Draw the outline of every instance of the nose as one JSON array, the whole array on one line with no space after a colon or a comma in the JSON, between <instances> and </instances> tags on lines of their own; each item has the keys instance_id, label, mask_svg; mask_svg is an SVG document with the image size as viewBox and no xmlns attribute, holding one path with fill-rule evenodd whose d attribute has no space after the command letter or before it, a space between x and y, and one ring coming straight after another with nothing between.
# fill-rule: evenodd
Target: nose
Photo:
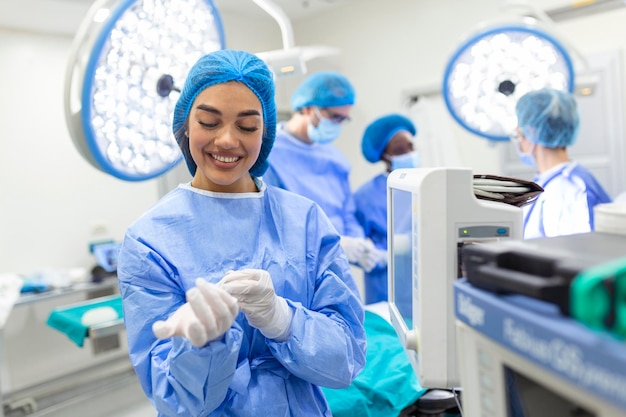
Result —
<instances>
[{"instance_id":1,"label":"nose","mask_svg":"<svg viewBox=\"0 0 626 417\"><path fill-rule=\"evenodd\" d=\"M230 149L238 147L239 143L237 132L235 127L226 127L220 130L214 141L217 146L223 149Z\"/></svg>"}]
</instances>

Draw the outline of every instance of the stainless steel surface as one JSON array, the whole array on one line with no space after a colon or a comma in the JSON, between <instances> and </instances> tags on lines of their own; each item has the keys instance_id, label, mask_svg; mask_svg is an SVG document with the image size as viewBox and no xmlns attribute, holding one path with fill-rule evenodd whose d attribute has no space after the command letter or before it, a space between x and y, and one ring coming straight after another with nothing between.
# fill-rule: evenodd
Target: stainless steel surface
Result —
<instances>
[{"instance_id":1,"label":"stainless steel surface","mask_svg":"<svg viewBox=\"0 0 626 417\"><path fill-rule=\"evenodd\" d=\"M94 327L85 341L83 347L79 347L64 334L45 324L53 308L65 307L103 296L113 296L118 294L116 277L97 284L80 284L67 289L61 289L43 293L22 296L13 309L4 328L0 332L0 417L10 417L23 415L44 416L67 416L72 415L109 416L126 408L125 400L130 405L146 401L130 363L123 321L117 320ZM102 412L91 409L89 403L102 401L102 396L115 391L123 392L122 397L130 395L127 400L110 398L101 405ZM77 411L83 408L88 411Z\"/></svg>"},{"instance_id":2,"label":"stainless steel surface","mask_svg":"<svg viewBox=\"0 0 626 417\"><path fill-rule=\"evenodd\" d=\"M17 307L32 303L36 303L51 299L73 295L86 293L88 295L83 299L90 299L109 294L113 294L117 292L117 280L115 277L111 277L100 283L94 283L88 282L75 284L70 287L53 289L49 291L38 293L30 293L22 294L14 306Z\"/></svg>"}]
</instances>

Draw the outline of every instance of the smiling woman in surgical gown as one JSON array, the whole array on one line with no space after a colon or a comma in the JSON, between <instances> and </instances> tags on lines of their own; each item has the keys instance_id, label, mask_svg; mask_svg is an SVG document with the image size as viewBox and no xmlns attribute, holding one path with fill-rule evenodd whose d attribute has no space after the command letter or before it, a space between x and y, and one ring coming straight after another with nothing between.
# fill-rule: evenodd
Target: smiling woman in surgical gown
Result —
<instances>
[{"instance_id":1,"label":"smiling woman in surgical gown","mask_svg":"<svg viewBox=\"0 0 626 417\"><path fill-rule=\"evenodd\" d=\"M265 170L275 134L276 117L272 76L263 62L247 52L223 50L202 57L190 71L175 110L173 129L194 179L174 189L128 228L117 263L131 360L143 388L161 416L332 416L320 387L347 388L365 364L364 313L350 268L339 242L340 237L323 211L311 200L265 184L259 178Z\"/></svg>"}]
</instances>

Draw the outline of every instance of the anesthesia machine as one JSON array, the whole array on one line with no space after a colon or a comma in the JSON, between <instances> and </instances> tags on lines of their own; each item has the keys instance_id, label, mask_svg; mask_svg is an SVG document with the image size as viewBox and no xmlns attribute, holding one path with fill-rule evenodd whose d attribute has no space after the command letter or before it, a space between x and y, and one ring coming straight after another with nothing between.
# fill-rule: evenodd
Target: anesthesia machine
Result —
<instances>
[{"instance_id":1,"label":"anesthesia machine","mask_svg":"<svg viewBox=\"0 0 626 417\"><path fill-rule=\"evenodd\" d=\"M601 232L591 232L574 235L518 241L499 242L464 248L467 276L455 283L455 310L457 321L457 348L463 359L459 363L464 409L467 416L500 417L612 417L626 416L626 236Z\"/></svg>"}]
</instances>

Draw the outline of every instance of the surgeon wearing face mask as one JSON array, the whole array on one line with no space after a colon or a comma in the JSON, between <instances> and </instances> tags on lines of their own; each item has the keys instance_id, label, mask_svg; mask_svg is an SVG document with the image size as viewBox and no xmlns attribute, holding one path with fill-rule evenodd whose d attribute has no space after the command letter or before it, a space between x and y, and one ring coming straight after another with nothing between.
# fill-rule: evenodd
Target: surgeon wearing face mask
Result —
<instances>
[{"instance_id":1,"label":"surgeon wearing face mask","mask_svg":"<svg viewBox=\"0 0 626 417\"><path fill-rule=\"evenodd\" d=\"M537 173L533 180L544 189L535 202L524 207L524 239L547 237L594 231L594 222L593 207L598 204L611 202L611 198L590 171L569 157L567 147L573 145L577 137L579 126L579 116L574 95L564 92L547 88L528 93L520 98L516 106L518 125L511 139L515 145L522 162L536 169Z\"/></svg>"},{"instance_id":2,"label":"surgeon wearing face mask","mask_svg":"<svg viewBox=\"0 0 626 417\"><path fill-rule=\"evenodd\" d=\"M390 114L377 118L366 127L362 140L362 152L365 159L372 163L384 162L386 168L385 172L379 174L364 184L355 192L356 216L364 230L365 236L373 241L375 245L384 255L373 270L365 274L364 280L365 292L365 303L369 304L387 300L388 293L387 284L387 207L386 186L388 174L393 170L401 168L416 168L419 164L419 156L414 147L414 137L417 133L417 129L411 120L401 114Z\"/></svg>"},{"instance_id":3,"label":"surgeon wearing face mask","mask_svg":"<svg viewBox=\"0 0 626 417\"><path fill-rule=\"evenodd\" d=\"M356 219L353 196L349 181L351 166L339 149L332 144L340 135L343 127L350 119L350 113L355 102L355 91L351 83L344 75L329 70L312 74L299 85L291 97L291 103L294 113L289 120L278 125L276 138L272 153L268 159L269 167L262 179L267 183L297 193L314 201L319 204L342 237L341 244L350 262L360 267L366 272L371 271L378 261L380 255L370 240L365 239L363 231Z\"/></svg>"}]
</instances>

